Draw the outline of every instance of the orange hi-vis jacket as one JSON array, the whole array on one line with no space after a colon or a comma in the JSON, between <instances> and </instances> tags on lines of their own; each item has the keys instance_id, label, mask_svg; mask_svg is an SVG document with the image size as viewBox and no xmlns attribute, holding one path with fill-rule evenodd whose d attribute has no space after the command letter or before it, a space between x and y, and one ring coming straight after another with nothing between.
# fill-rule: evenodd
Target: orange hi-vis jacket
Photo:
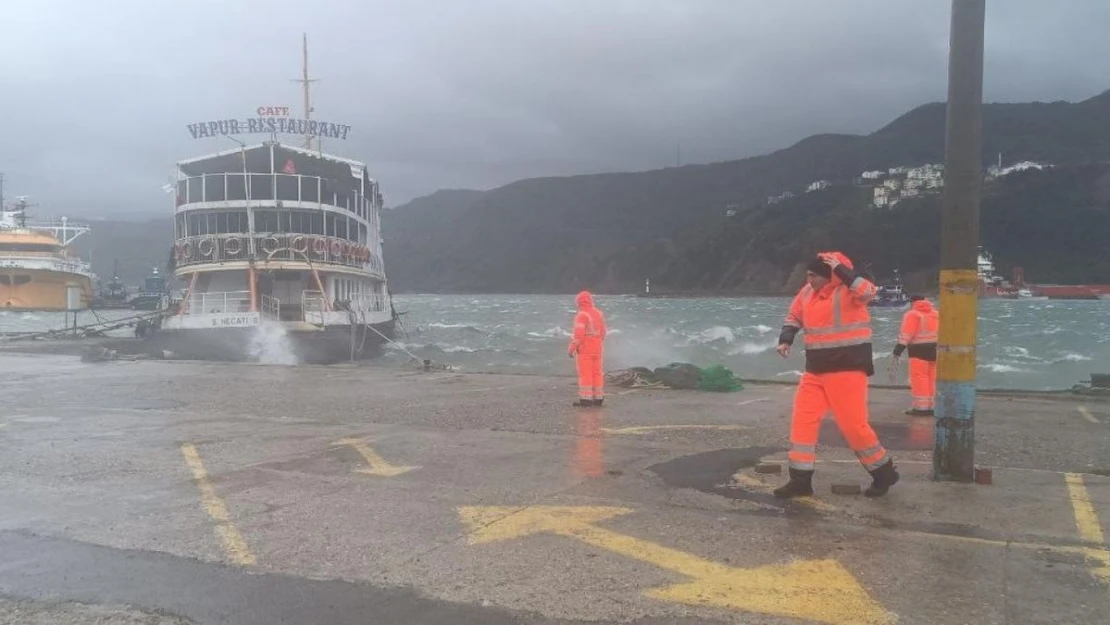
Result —
<instances>
[{"instance_id":1,"label":"orange hi-vis jacket","mask_svg":"<svg viewBox=\"0 0 1110 625\"><path fill-rule=\"evenodd\" d=\"M829 283L818 291L806 284L795 297L785 320L779 339L780 343L792 344L797 332L803 331L806 354L806 371L812 373L825 373L859 371L871 376L874 372L872 354L870 317L866 303L875 296L875 287L871 282L855 273L851 261L840 252L833 252L841 263L834 271Z\"/></svg>"},{"instance_id":2,"label":"orange hi-vis jacket","mask_svg":"<svg viewBox=\"0 0 1110 625\"><path fill-rule=\"evenodd\" d=\"M573 353L588 356L602 355L603 344L607 331L604 315L596 308L591 294L587 292L581 292L575 300L579 310L575 316L570 349Z\"/></svg>"},{"instance_id":3,"label":"orange hi-vis jacket","mask_svg":"<svg viewBox=\"0 0 1110 625\"><path fill-rule=\"evenodd\" d=\"M939 323L939 314L930 301L922 299L914 302L910 310L904 314L898 341L894 351L894 356L900 356L908 347L909 357L929 361L936 361Z\"/></svg>"}]
</instances>

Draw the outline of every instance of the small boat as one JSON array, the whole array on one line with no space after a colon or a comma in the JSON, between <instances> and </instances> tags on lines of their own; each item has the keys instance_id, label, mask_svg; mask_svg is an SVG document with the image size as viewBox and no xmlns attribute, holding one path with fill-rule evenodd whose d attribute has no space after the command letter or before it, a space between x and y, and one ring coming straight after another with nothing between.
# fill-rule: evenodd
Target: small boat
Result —
<instances>
[{"instance_id":1,"label":"small boat","mask_svg":"<svg viewBox=\"0 0 1110 625\"><path fill-rule=\"evenodd\" d=\"M165 308L167 301L168 290L165 278L161 274L156 266L150 275L145 279L143 288L138 295L129 302L130 307L135 310L159 310Z\"/></svg>"},{"instance_id":2,"label":"small boat","mask_svg":"<svg viewBox=\"0 0 1110 625\"><path fill-rule=\"evenodd\" d=\"M904 289L900 276L899 271L895 268L891 283L878 286L876 296L867 304L871 307L898 308L904 307L910 303L910 300Z\"/></svg>"},{"instance_id":3,"label":"small boat","mask_svg":"<svg viewBox=\"0 0 1110 625\"><path fill-rule=\"evenodd\" d=\"M117 259L114 265L113 276L109 282L101 287L97 296L92 305L92 308L101 309L119 309L130 308L131 304L128 301L127 289L119 277L119 264Z\"/></svg>"}]
</instances>

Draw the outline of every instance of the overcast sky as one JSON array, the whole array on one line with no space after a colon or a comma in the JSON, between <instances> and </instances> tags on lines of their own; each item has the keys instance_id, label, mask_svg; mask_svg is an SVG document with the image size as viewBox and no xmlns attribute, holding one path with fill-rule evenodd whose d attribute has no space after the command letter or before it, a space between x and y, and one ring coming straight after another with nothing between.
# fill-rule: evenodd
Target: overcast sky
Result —
<instances>
[{"instance_id":1,"label":"overcast sky","mask_svg":"<svg viewBox=\"0 0 1110 625\"><path fill-rule=\"evenodd\" d=\"M440 188L490 188L524 177L657 168L673 164L679 143L684 164L732 159L779 149L815 132L871 132L916 105L945 98L949 4L947 0L292 0L6 0L0 36L0 171L7 173L6 195L30 194L46 214L169 213L169 201L161 189L177 160L235 146L227 138L193 140L184 126L201 120L248 117L260 104L299 106L300 37L308 32L316 117L351 124L349 140L326 143L326 150L368 162L392 206ZM988 0L985 98L990 101L1081 100L1110 88L1110 1Z\"/></svg>"}]
</instances>

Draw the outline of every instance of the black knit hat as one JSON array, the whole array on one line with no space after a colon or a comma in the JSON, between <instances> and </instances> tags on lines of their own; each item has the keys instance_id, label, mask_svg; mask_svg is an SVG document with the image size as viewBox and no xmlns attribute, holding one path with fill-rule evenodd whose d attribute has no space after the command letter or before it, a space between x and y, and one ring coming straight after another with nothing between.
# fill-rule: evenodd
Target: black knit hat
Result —
<instances>
[{"instance_id":1,"label":"black knit hat","mask_svg":"<svg viewBox=\"0 0 1110 625\"><path fill-rule=\"evenodd\" d=\"M912 294L909 298L911 302L914 302L926 299L924 295L916 294Z\"/></svg>"},{"instance_id":2,"label":"black knit hat","mask_svg":"<svg viewBox=\"0 0 1110 625\"><path fill-rule=\"evenodd\" d=\"M828 279L831 279L832 275L832 268L819 258L815 258L808 263L807 268L808 271Z\"/></svg>"}]
</instances>

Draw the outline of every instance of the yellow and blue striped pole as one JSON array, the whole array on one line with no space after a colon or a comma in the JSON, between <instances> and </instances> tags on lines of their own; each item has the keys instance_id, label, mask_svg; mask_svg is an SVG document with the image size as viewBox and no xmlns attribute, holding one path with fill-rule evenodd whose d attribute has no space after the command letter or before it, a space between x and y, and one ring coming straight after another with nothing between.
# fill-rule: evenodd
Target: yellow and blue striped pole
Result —
<instances>
[{"instance_id":1,"label":"yellow and blue striped pole","mask_svg":"<svg viewBox=\"0 0 1110 625\"><path fill-rule=\"evenodd\" d=\"M938 355L935 412L936 419L933 473L934 480L970 482L974 479L974 432L976 389L977 312L980 283L977 272L979 233L979 207L982 178L982 101L985 0L952 0L946 139L945 184L942 203Z\"/></svg>"}]
</instances>

